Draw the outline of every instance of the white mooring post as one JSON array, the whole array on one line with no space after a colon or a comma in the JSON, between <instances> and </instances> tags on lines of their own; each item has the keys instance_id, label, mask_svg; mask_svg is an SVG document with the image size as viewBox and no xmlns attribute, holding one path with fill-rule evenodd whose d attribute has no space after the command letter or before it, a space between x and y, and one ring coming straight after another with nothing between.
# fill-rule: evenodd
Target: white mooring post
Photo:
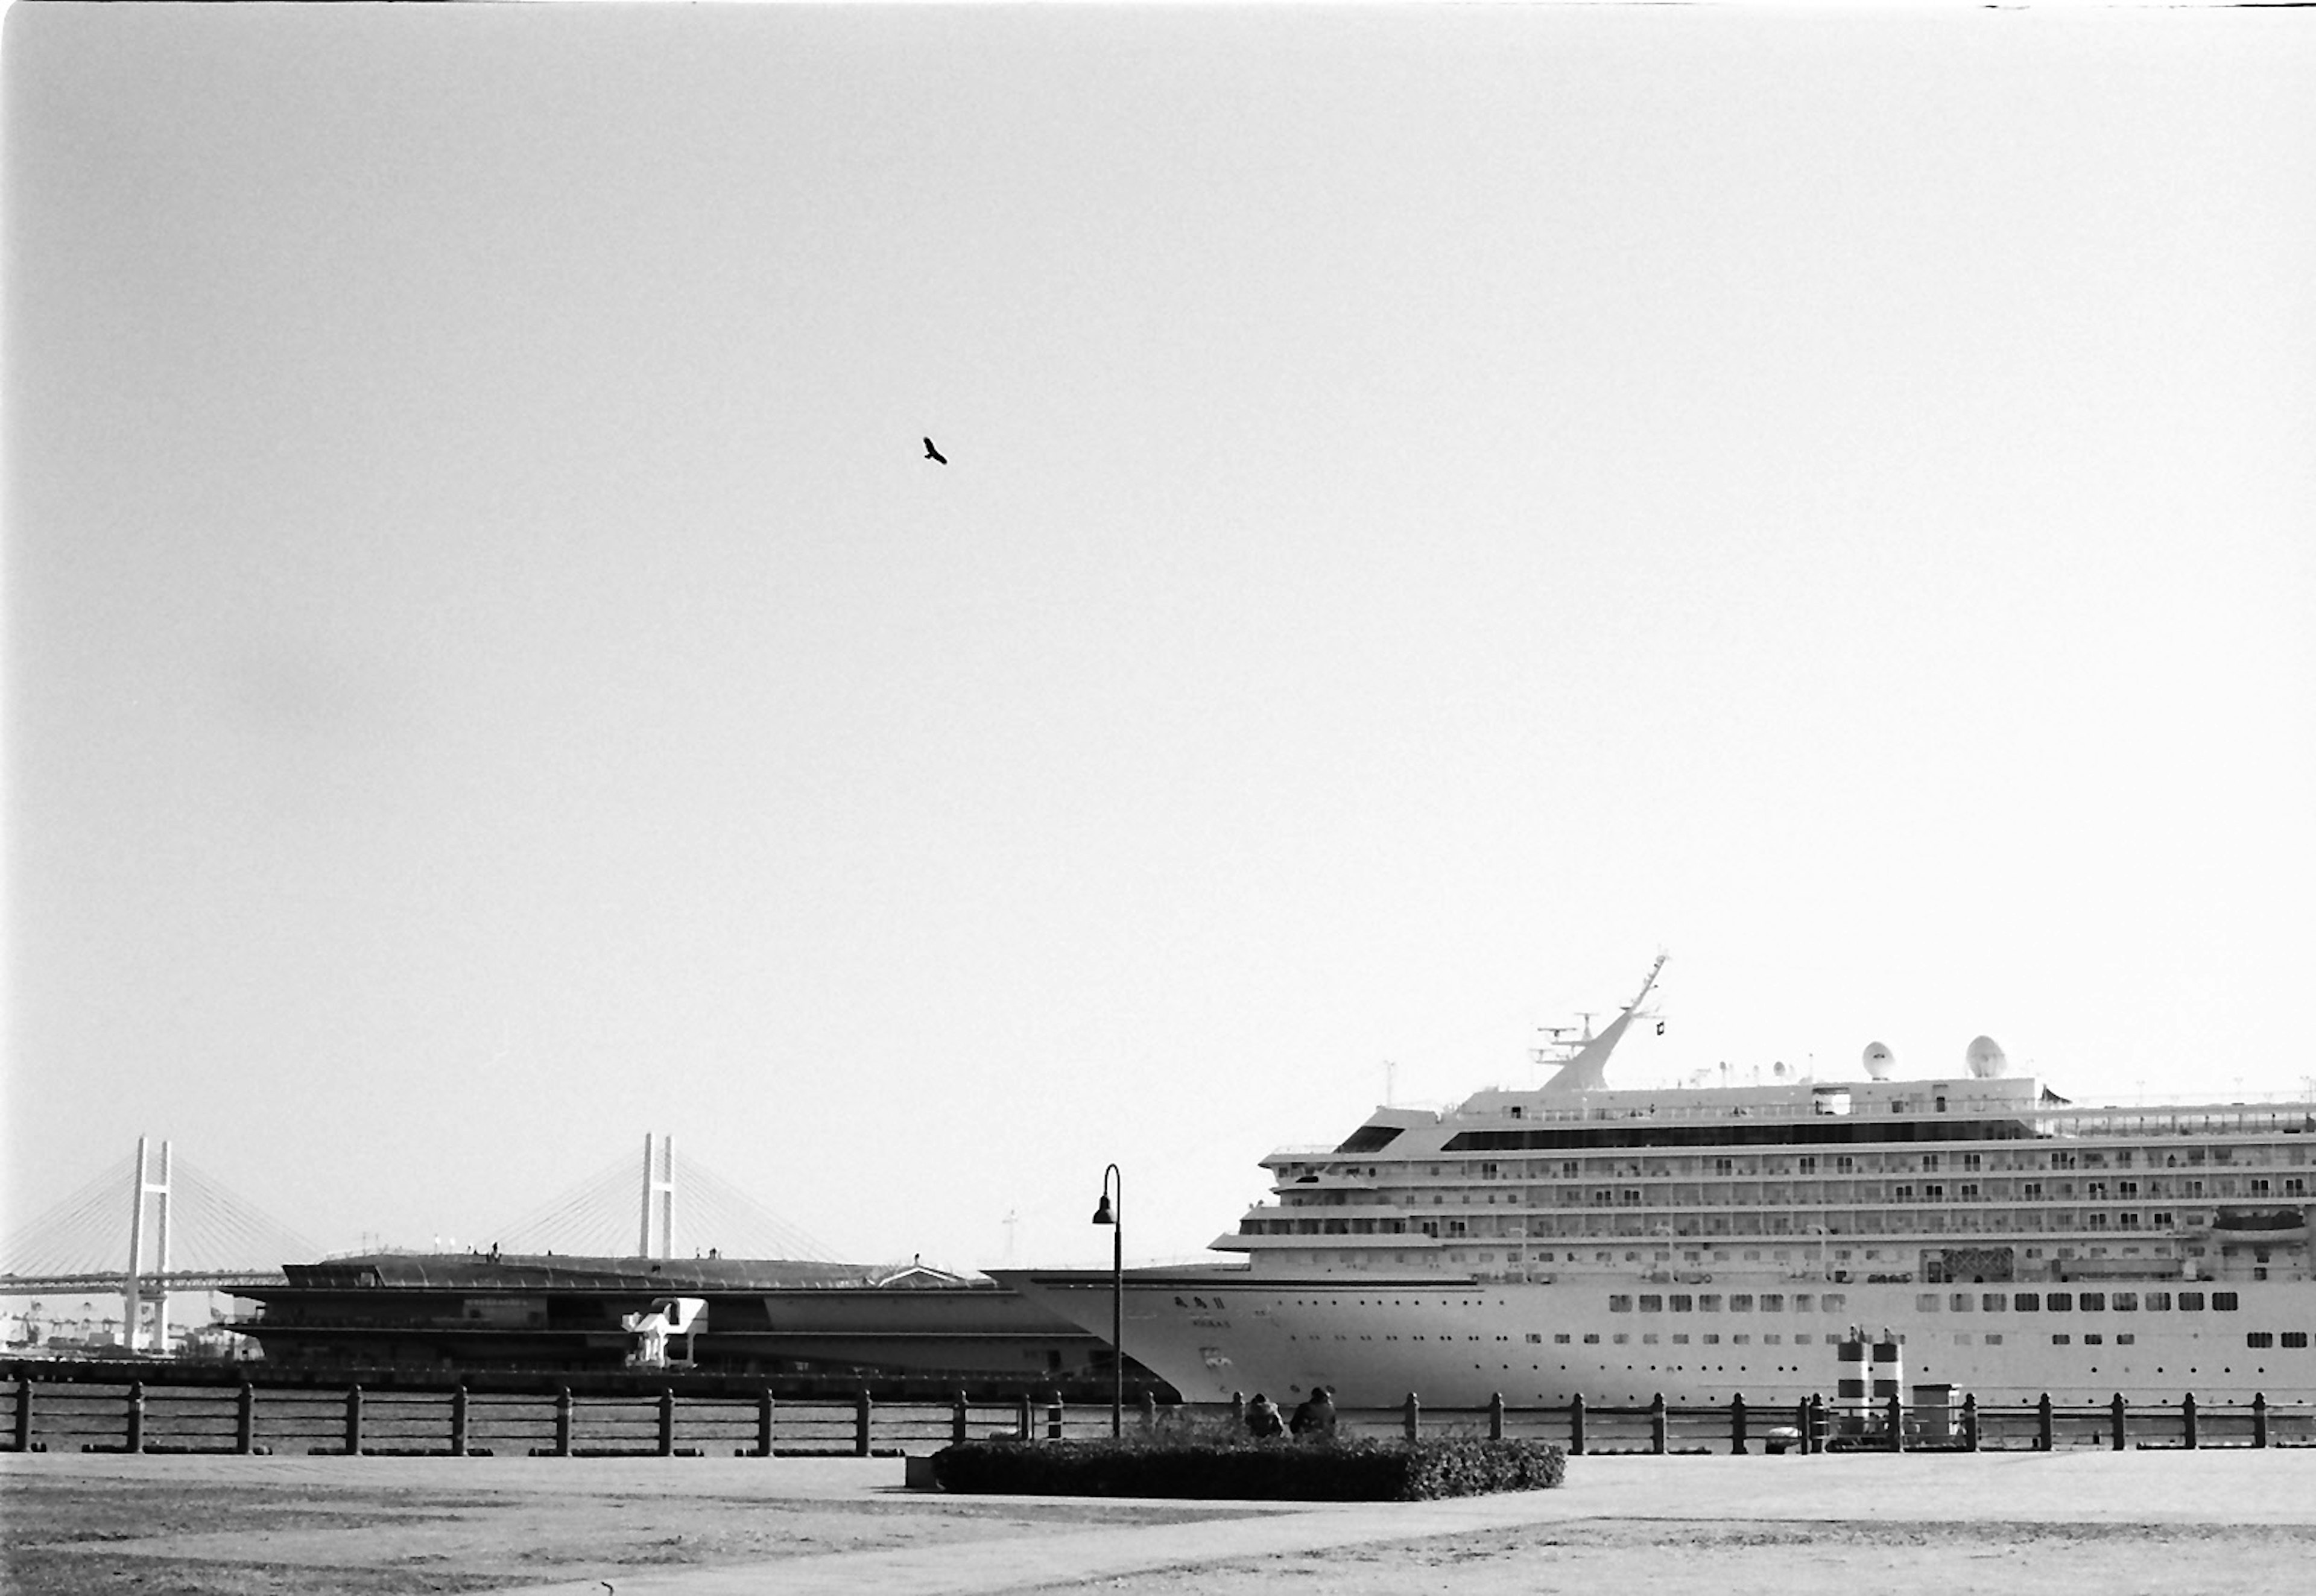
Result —
<instances>
[{"instance_id":1,"label":"white mooring post","mask_svg":"<svg viewBox=\"0 0 2316 1596\"><path fill-rule=\"evenodd\" d=\"M128 1350L138 1351L143 1342L139 1323L144 1297L146 1215L148 1197L155 1199L154 1299L157 1314L152 1351L165 1354L168 1352L167 1324L169 1296L165 1276L170 1265L170 1177L172 1144L165 1139L160 1145L157 1175L155 1171L148 1138L139 1137L132 1187L133 1203L129 1259L123 1284L123 1340Z\"/></svg>"},{"instance_id":2,"label":"white mooring post","mask_svg":"<svg viewBox=\"0 0 2316 1596\"><path fill-rule=\"evenodd\" d=\"M643 1258L668 1258L673 1256L673 1216L675 1184L671 1135L658 1137L655 1158L655 1137L647 1132L644 1150L639 1254ZM655 1251L655 1230L658 1233Z\"/></svg>"}]
</instances>

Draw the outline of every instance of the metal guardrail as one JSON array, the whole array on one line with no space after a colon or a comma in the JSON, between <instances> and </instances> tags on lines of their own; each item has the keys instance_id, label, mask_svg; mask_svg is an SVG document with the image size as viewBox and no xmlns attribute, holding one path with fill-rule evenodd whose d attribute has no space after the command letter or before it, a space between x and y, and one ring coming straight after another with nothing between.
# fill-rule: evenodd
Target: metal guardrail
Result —
<instances>
[{"instance_id":1,"label":"metal guardrail","mask_svg":"<svg viewBox=\"0 0 2316 1596\"><path fill-rule=\"evenodd\" d=\"M19 1377L0 1386L8 1423L0 1448L4 1450L342 1455L728 1456L889 1455L920 1452L992 1433L1032 1439L1089 1439L1110 1433L1108 1405L1064 1405L1058 1400L878 1402L864 1391L849 1400L779 1401L767 1390L753 1397L681 1394L670 1388L655 1394L577 1393L567 1388L534 1391L328 1388L40 1380ZM1155 1423L1155 1405L1146 1403L1133 1423Z\"/></svg>"},{"instance_id":2,"label":"metal guardrail","mask_svg":"<svg viewBox=\"0 0 2316 1596\"><path fill-rule=\"evenodd\" d=\"M0 1450L21 1451L293 1453L335 1455L774 1456L920 1454L969 1439L1092 1440L1109 1434L1109 1405L1038 1398L878 1401L864 1391L847 1400L779 1401L768 1390L753 1395L485 1388L413 1389L49 1380L22 1374L0 1383ZM1670 1405L1660 1396L1648 1405L1512 1407L1499 1398L1484 1407L1427 1407L1413 1394L1395 1407L1341 1411L1339 1433L1415 1439L1476 1436L1544 1441L1578 1455L2030 1450L2316 1447L2316 1404L2271 1404L2259 1395L2245 1405L2129 1404L2120 1394L2105 1405L1906 1405L1893 1397L1867 1408L1838 1408L1817 1396L1795 1405ZM1147 1397L1126 1417L1130 1427L1244 1425L1245 1403L1161 1407Z\"/></svg>"}]
</instances>

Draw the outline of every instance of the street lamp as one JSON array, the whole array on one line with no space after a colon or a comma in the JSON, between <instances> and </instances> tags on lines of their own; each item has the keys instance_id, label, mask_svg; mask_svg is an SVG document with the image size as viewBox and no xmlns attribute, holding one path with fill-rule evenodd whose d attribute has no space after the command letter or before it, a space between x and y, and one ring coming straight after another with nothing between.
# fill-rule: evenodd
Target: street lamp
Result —
<instances>
[{"instance_id":1,"label":"street lamp","mask_svg":"<svg viewBox=\"0 0 2316 1596\"><path fill-rule=\"evenodd\" d=\"M1123 1361L1122 1332L1123 1310L1122 1236L1122 1175L1115 1162L1105 1166L1101 1196L1091 1223L1113 1228L1113 1381L1112 1438L1122 1436Z\"/></svg>"}]
</instances>

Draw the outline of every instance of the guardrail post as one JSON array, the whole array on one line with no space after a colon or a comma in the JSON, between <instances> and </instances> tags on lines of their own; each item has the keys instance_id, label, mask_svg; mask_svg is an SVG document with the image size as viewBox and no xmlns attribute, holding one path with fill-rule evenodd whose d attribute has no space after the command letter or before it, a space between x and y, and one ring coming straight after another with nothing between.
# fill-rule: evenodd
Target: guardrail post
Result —
<instances>
[{"instance_id":1,"label":"guardrail post","mask_svg":"<svg viewBox=\"0 0 2316 1596\"><path fill-rule=\"evenodd\" d=\"M127 1432L125 1441L126 1450L133 1454L143 1452L146 1410L145 1390L142 1382L131 1382L127 1396Z\"/></svg>"},{"instance_id":2,"label":"guardrail post","mask_svg":"<svg viewBox=\"0 0 2316 1596\"><path fill-rule=\"evenodd\" d=\"M2183 1395L2181 1405L2183 1426L2183 1444L2186 1449L2194 1450L2199 1447L2199 1438L2196 1406L2192 1393Z\"/></svg>"},{"instance_id":3,"label":"guardrail post","mask_svg":"<svg viewBox=\"0 0 2316 1596\"><path fill-rule=\"evenodd\" d=\"M1017 1426L1019 1437L1023 1442L1033 1442L1037 1438L1034 1425L1032 1398L1024 1393L1017 1400ZM1243 1423L1243 1400L1234 1393L1234 1424Z\"/></svg>"},{"instance_id":4,"label":"guardrail post","mask_svg":"<svg viewBox=\"0 0 2316 1596\"><path fill-rule=\"evenodd\" d=\"M871 1454L871 1445L873 1417L873 1401L868 1390L865 1387L857 1393L855 1403L855 1436L854 1455L865 1458Z\"/></svg>"},{"instance_id":5,"label":"guardrail post","mask_svg":"<svg viewBox=\"0 0 2316 1596\"><path fill-rule=\"evenodd\" d=\"M470 1399L468 1388L461 1382L453 1389L450 1412L450 1450L453 1456L465 1457L469 1451L470 1420Z\"/></svg>"},{"instance_id":6,"label":"guardrail post","mask_svg":"<svg viewBox=\"0 0 2316 1596\"><path fill-rule=\"evenodd\" d=\"M1651 1415L1652 1453L1661 1456L1668 1450L1669 1427L1666 1400L1660 1391L1653 1396L1650 1410Z\"/></svg>"},{"instance_id":7,"label":"guardrail post","mask_svg":"<svg viewBox=\"0 0 2316 1596\"><path fill-rule=\"evenodd\" d=\"M2113 1396L2110 1405L2111 1450L2118 1452L2126 1450L2126 1430L2127 1412L2125 1397L2118 1391Z\"/></svg>"},{"instance_id":8,"label":"guardrail post","mask_svg":"<svg viewBox=\"0 0 2316 1596\"><path fill-rule=\"evenodd\" d=\"M2052 1399L2046 1391L2040 1396L2037 1405L2037 1429L2036 1450L2045 1452L2053 1451L2055 1444L2054 1422Z\"/></svg>"},{"instance_id":9,"label":"guardrail post","mask_svg":"<svg viewBox=\"0 0 2316 1596\"><path fill-rule=\"evenodd\" d=\"M1157 1405L1154 1393L1145 1388L1141 1400L1142 1427L1145 1432L1154 1432L1157 1426Z\"/></svg>"},{"instance_id":10,"label":"guardrail post","mask_svg":"<svg viewBox=\"0 0 2316 1596\"><path fill-rule=\"evenodd\" d=\"M236 1407L236 1447L237 1452L245 1455L254 1453L255 1447L255 1415L256 1390L254 1383L244 1379L238 1389Z\"/></svg>"},{"instance_id":11,"label":"guardrail post","mask_svg":"<svg viewBox=\"0 0 2316 1596\"><path fill-rule=\"evenodd\" d=\"M2267 1405L2263 1393L2256 1393L2252 1402L2252 1445L2256 1448L2264 1449L2269 1445Z\"/></svg>"},{"instance_id":12,"label":"guardrail post","mask_svg":"<svg viewBox=\"0 0 2316 1596\"><path fill-rule=\"evenodd\" d=\"M358 1383L348 1388L345 1404L344 1426L344 1450L349 1457L359 1457L361 1450L363 1419L362 1403L363 1393Z\"/></svg>"},{"instance_id":13,"label":"guardrail post","mask_svg":"<svg viewBox=\"0 0 2316 1596\"><path fill-rule=\"evenodd\" d=\"M969 1424L969 1414L966 1393L961 1389L957 1393L952 1410L952 1444L964 1445L968 1441Z\"/></svg>"},{"instance_id":14,"label":"guardrail post","mask_svg":"<svg viewBox=\"0 0 2316 1596\"><path fill-rule=\"evenodd\" d=\"M1894 1391L1887 1400L1887 1423L1889 1431L1891 1450L1901 1452L1904 1451L1903 1422L1903 1407L1900 1397Z\"/></svg>"},{"instance_id":15,"label":"guardrail post","mask_svg":"<svg viewBox=\"0 0 2316 1596\"><path fill-rule=\"evenodd\" d=\"M1585 1450L1585 1405L1581 1392L1572 1395L1569 1405L1570 1439L1569 1456L1581 1456Z\"/></svg>"},{"instance_id":16,"label":"guardrail post","mask_svg":"<svg viewBox=\"0 0 2316 1596\"><path fill-rule=\"evenodd\" d=\"M658 1421L657 1448L658 1455L664 1457L673 1456L674 1449L675 1414L675 1395L672 1388L664 1388L658 1401L657 1417Z\"/></svg>"},{"instance_id":17,"label":"guardrail post","mask_svg":"<svg viewBox=\"0 0 2316 1596\"><path fill-rule=\"evenodd\" d=\"M1063 1399L1057 1388L1051 1397L1047 1409L1047 1438L1055 1441L1064 1439L1064 1414Z\"/></svg>"},{"instance_id":18,"label":"guardrail post","mask_svg":"<svg viewBox=\"0 0 2316 1596\"><path fill-rule=\"evenodd\" d=\"M13 1423L13 1450L21 1453L31 1451L34 1400L32 1381L19 1370Z\"/></svg>"},{"instance_id":19,"label":"guardrail post","mask_svg":"<svg viewBox=\"0 0 2316 1596\"><path fill-rule=\"evenodd\" d=\"M1489 1409L1490 1440L1501 1441L1504 1438L1505 1400L1500 1392L1492 1395Z\"/></svg>"},{"instance_id":20,"label":"guardrail post","mask_svg":"<svg viewBox=\"0 0 2316 1596\"><path fill-rule=\"evenodd\" d=\"M766 1388L760 1393L757 1409L757 1456L769 1459L774 1455L774 1430L775 1399L771 1388Z\"/></svg>"},{"instance_id":21,"label":"guardrail post","mask_svg":"<svg viewBox=\"0 0 2316 1596\"><path fill-rule=\"evenodd\" d=\"M1420 1439L1421 1406L1418 1396L1412 1391L1407 1396L1403 1405L1403 1419L1404 1438L1412 1443Z\"/></svg>"},{"instance_id":22,"label":"guardrail post","mask_svg":"<svg viewBox=\"0 0 2316 1596\"><path fill-rule=\"evenodd\" d=\"M1815 1418L1818 1398L1814 1396L1796 1403L1795 1416L1795 1428L1801 1439L1801 1446L1804 1455L1809 1455L1821 1450L1821 1439L1817 1432Z\"/></svg>"},{"instance_id":23,"label":"guardrail post","mask_svg":"<svg viewBox=\"0 0 2316 1596\"><path fill-rule=\"evenodd\" d=\"M573 1453L575 1421L575 1400L572 1392L568 1387L558 1388L555 1408L555 1440L553 1456L568 1457Z\"/></svg>"},{"instance_id":24,"label":"guardrail post","mask_svg":"<svg viewBox=\"0 0 2316 1596\"><path fill-rule=\"evenodd\" d=\"M1980 1422L1974 1394L1966 1394L1963 1403L1962 1427L1965 1450L1974 1452L1981 1450Z\"/></svg>"},{"instance_id":25,"label":"guardrail post","mask_svg":"<svg viewBox=\"0 0 2316 1596\"><path fill-rule=\"evenodd\" d=\"M1741 1393L1733 1396L1731 1405L1731 1455L1745 1455L1748 1451L1748 1412L1746 1404Z\"/></svg>"}]
</instances>

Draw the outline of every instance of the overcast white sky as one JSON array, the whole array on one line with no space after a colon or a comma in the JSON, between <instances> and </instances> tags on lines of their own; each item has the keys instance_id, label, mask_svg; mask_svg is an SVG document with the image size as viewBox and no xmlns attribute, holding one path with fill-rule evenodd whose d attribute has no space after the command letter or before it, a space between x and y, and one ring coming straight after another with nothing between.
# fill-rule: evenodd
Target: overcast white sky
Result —
<instances>
[{"instance_id":1,"label":"overcast white sky","mask_svg":"<svg viewBox=\"0 0 2316 1596\"><path fill-rule=\"evenodd\" d=\"M1536 1026L1624 1000L1662 946L1667 1028L1619 1058L1626 1082L1784 1060L1844 1071L1878 1038L1911 1074L1951 1074L1982 1030L2070 1095L2301 1090L2316 941L2316 200L2315 31L2291 13L1541 10L40 6L5 17L7 1211L22 1219L154 1136L324 1244L477 1242L659 1132L848 1257L1002 1263L1102 1258L1088 1218L1106 1161L1125 1166L1131 1255L1193 1255L1260 1193L1266 1150L1346 1134L1397 1075L1403 1099L1519 1080Z\"/></svg>"}]
</instances>

